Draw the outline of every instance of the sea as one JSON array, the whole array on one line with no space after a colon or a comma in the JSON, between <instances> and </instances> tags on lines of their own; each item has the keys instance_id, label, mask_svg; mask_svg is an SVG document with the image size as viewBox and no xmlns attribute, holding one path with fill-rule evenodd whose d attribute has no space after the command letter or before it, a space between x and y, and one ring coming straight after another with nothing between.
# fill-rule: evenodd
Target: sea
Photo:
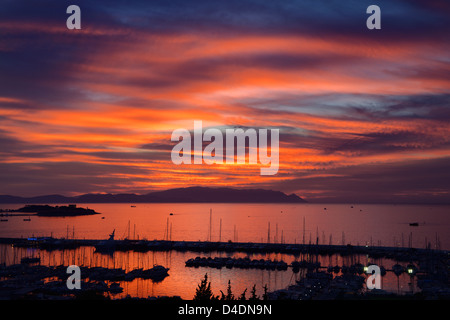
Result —
<instances>
[{"instance_id":1,"label":"sea","mask_svg":"<svg viewBox=\"0 0 450 320\"><path fill-rule=\"evenodd\" d=\"M284 204L160 203L124 203L118 204L90 203L77 206L96 210L98 215L68 217L6 216L0 224L0 237L47 237L77 239L106 239L114 231L115 239L132 239L188 241L253 242L267 243L324 244L426 248L445 250L450 250L450 205L334 204ZM94 247L82 247L77 249L48 251L13 247L8 245L0 245L0 263L11 264L19 262L22 257L39 256L43 265L65 265L74 264L87 266L120 267L128 271L138 268L150 268L156 264L170 268L168 277L159 282L141 279L121 283L125 290L115 295L110 298L178 296L184 299L192 299L198 285L207 273L214 294L220 295L220 291L226 292L229 280L235 297L245 292L248 298L254 285L258 295L262 296L264 285L270 291L282 289L294 284L304 275L287 270L223 269L200 267L185 267L185 260L197 257L248 257L252 259L282 260L288 263L307 258L284 254L258 254L211 252L207 253L170 251L166 252L116 252L111 255L96 253ZM382 289L400 294L413 293L420 291L414 278L404 274L398 277L391 272L382 278ZM347 265L357 262L364 264L375 263L389 269L397 262L386 259L373 260L365 255L346 257L336 255L318 256L321 266ZM2 204L1 209L16 209L24 206L20 204Z\"/></svg>"}]
</instances>

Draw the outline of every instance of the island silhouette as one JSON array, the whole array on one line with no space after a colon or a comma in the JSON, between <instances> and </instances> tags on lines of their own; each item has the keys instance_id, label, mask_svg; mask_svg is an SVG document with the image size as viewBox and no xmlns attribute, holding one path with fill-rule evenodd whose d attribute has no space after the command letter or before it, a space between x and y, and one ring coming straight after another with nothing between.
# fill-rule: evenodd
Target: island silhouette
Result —
<instances>
[{"instance_id":1,"label":"island silhouette","mask_svg":"<svg viewBox=\"0 0 450 320\"><path fill-rule=\"evenodd\" d=\"M187 187L185 188L178 188L161 191L156 191L141 195L132 193L128 194L93 193L70 197L59 195L47 195L32 197L24 197L8 195L0 195L0 203L16 203L31 204L54 203L306 203L307 201L294 194L288 195L280 191L261 189L210 188L211 187Z\"/></svg>"}]
</instances>

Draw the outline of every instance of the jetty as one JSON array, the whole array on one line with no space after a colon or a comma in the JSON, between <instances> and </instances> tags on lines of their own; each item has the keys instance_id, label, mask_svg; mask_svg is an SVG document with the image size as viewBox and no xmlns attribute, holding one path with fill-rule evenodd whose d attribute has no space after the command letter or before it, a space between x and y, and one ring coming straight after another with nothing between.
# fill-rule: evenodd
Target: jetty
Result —
<instances>
[{"instance_id":1,"label":"jetty","mask_svg":"<svg viewBox=\"0 0 450 320\"><path fill-rule=\"evenodd\" d=\"M45 237L11 238L3 237L0 240L0 244L10 244L19 247L23 247L36 248L44 250L54 250L73 249L84 246L95 247L96 252L101 252L110 253L116 251L134 251L138 252L159 251L223 252L263 253L280 253L298 255L302 254L323 255L327 255L338 254L342 256L359 254L363 254L375 258L385 258L394 259L398 261L407 261L425 259L429 259L431 253L435 259L448 259L450 252L446 250L441 250L404 247L367 246L343 245L305 244L271 243L239 242L181 241L159 240L133 240L127 239L119 240L107 239L109 240L84 239L73 239Z\"/></svg>"},{"instance_id":2,"label":"jetty","mask_svg":"<svg viewBox=\"0 0 450 320\"><path fill-rule=\"evenodd\" d=\"M287 270L289 265L283 261L273 260L255 259L251 260L247 257L243 258L221 257L217 257L213 258L209 257L197 257L189 259L185 263L185 267L208 267L220 269L223 267L230 269L234 268L247 269L254 269L277 270L281 271L283 270Z\"/></svg>"}]
</instances>

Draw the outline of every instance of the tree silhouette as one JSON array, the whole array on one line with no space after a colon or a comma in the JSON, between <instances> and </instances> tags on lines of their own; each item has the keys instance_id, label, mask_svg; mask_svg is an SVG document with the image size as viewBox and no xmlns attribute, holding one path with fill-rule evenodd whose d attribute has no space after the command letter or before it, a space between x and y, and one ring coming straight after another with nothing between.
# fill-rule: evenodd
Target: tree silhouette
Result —
<instances>
[{"instance_id":1,"label":"tree silhouette","mask_svg":"<svg viewBox=\"0 0 450 320\"><path fill-rule=\"evenodd\" d=\"M193 300L211 300L215 299L212 292L211 288L211 284L208 280L207 274L205 274L204 278L198 286L194 297Z\"/></svg>"},{"instance_id":2,"label":"tree silhouette","mask_svg":"<svg viewBox=\"0 0 450 320\"><path fill-rule=\"evenodd\" d=\"M248 299L251 300L259 300L258 296L256 294L256 284L255 284L252 289L250 298Z\"/></svg>"},{"instance_id":3,"label":"tree silhouette","mask_svg":"<svg viewBox=\"0 0 450 320\"><path fill-rule=\"evenodd\" d=\"M268 289L267 284L265 284L264 288L263 286L264 292L264 293L262 297L262 300L268 300L268 293L267 295Z\"/></svg>"},{"instance_id":4,"label":"tree silhouette","mask_svg":"<svg viewBox=\"0 0 450 320\"><path fill-rule=\"evenodd\" d=\"M195 294L193 300L218 300L220 296L214 296L211 287L211 282L208 282L208 277L206 272L204 278L198 286ZM225 294L221 289L220 291L221 295L220 300L236 300L231 288L231 282L232 281L228 280L227 293ZM252 287L251 294L248 300L261 300L256 294L256 284ZM267 284L263 287L265 293L261 296L263 300L268 300L268 289ZM237 299L240 300L246 300L247 287L243 292Z\"/></svg>"},{"instance_id":5,"label":"tree silhouette","mask_svg":"<svg viewBox=\"0 0 450 320\"><path fill-rule=\"evenodd\" d=\"M248 288L246 288L243 293L242 293L238 299L239 300L246 300L246 295L245 297L247 289Z\"/></svg>"},{"instance_id":6,"label":"tree silhouette","mask_svg":"<svg viewBox=\"0 0 450 320\"><path fill-rule=\"evenodd\" d=\"M222 297L221 295L221 300L234 300L234 296L231 289L231 283L229 279L227 289L227 293L226 295L220 290Z\"/></svg>"}]
</instances>

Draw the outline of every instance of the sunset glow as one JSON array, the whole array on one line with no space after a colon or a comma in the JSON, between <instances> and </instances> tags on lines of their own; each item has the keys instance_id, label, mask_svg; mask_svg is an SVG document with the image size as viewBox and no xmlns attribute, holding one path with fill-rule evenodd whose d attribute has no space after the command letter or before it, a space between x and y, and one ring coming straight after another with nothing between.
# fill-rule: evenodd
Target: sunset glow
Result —
<instances>
[{"instance_id":1,"label":"sunset glow","mask_svg":"<svg viewBox=\"0 0 450 320\"><path fill-rule=\"evenodd\" d=\"M296 194L309 201L401 201L448 202L450 175L450 75L449 7L439 8L432 2L382 1L384 15L382 31L370 31L365 26L366 1L347 2L337 9L311 0L297 4L266 1L256 4L226 1L212 11L207 1L179 2L179 7L173 10L164 2L142 2L132 8L120 3L114 7L95 1L77 1L83 12L82 30L68 30L65 26L65 3L40 7L16 0L0 12L0 142L1 194L31 196L56 193L70 195L89 193L143 193L177 187L198 186L271 189ZM175 143L170 140L172 131L181 127L192 130L195 120L202 120L204 128L280 128L280 161L278 173L273 176L260 176L258 165L217 164L211 165L174 165L169 155ZM407 12L423 11L421 20L409 24ZM347 19L335 14L336 10L344 13Z\"/></svg>"}]
</instances>

